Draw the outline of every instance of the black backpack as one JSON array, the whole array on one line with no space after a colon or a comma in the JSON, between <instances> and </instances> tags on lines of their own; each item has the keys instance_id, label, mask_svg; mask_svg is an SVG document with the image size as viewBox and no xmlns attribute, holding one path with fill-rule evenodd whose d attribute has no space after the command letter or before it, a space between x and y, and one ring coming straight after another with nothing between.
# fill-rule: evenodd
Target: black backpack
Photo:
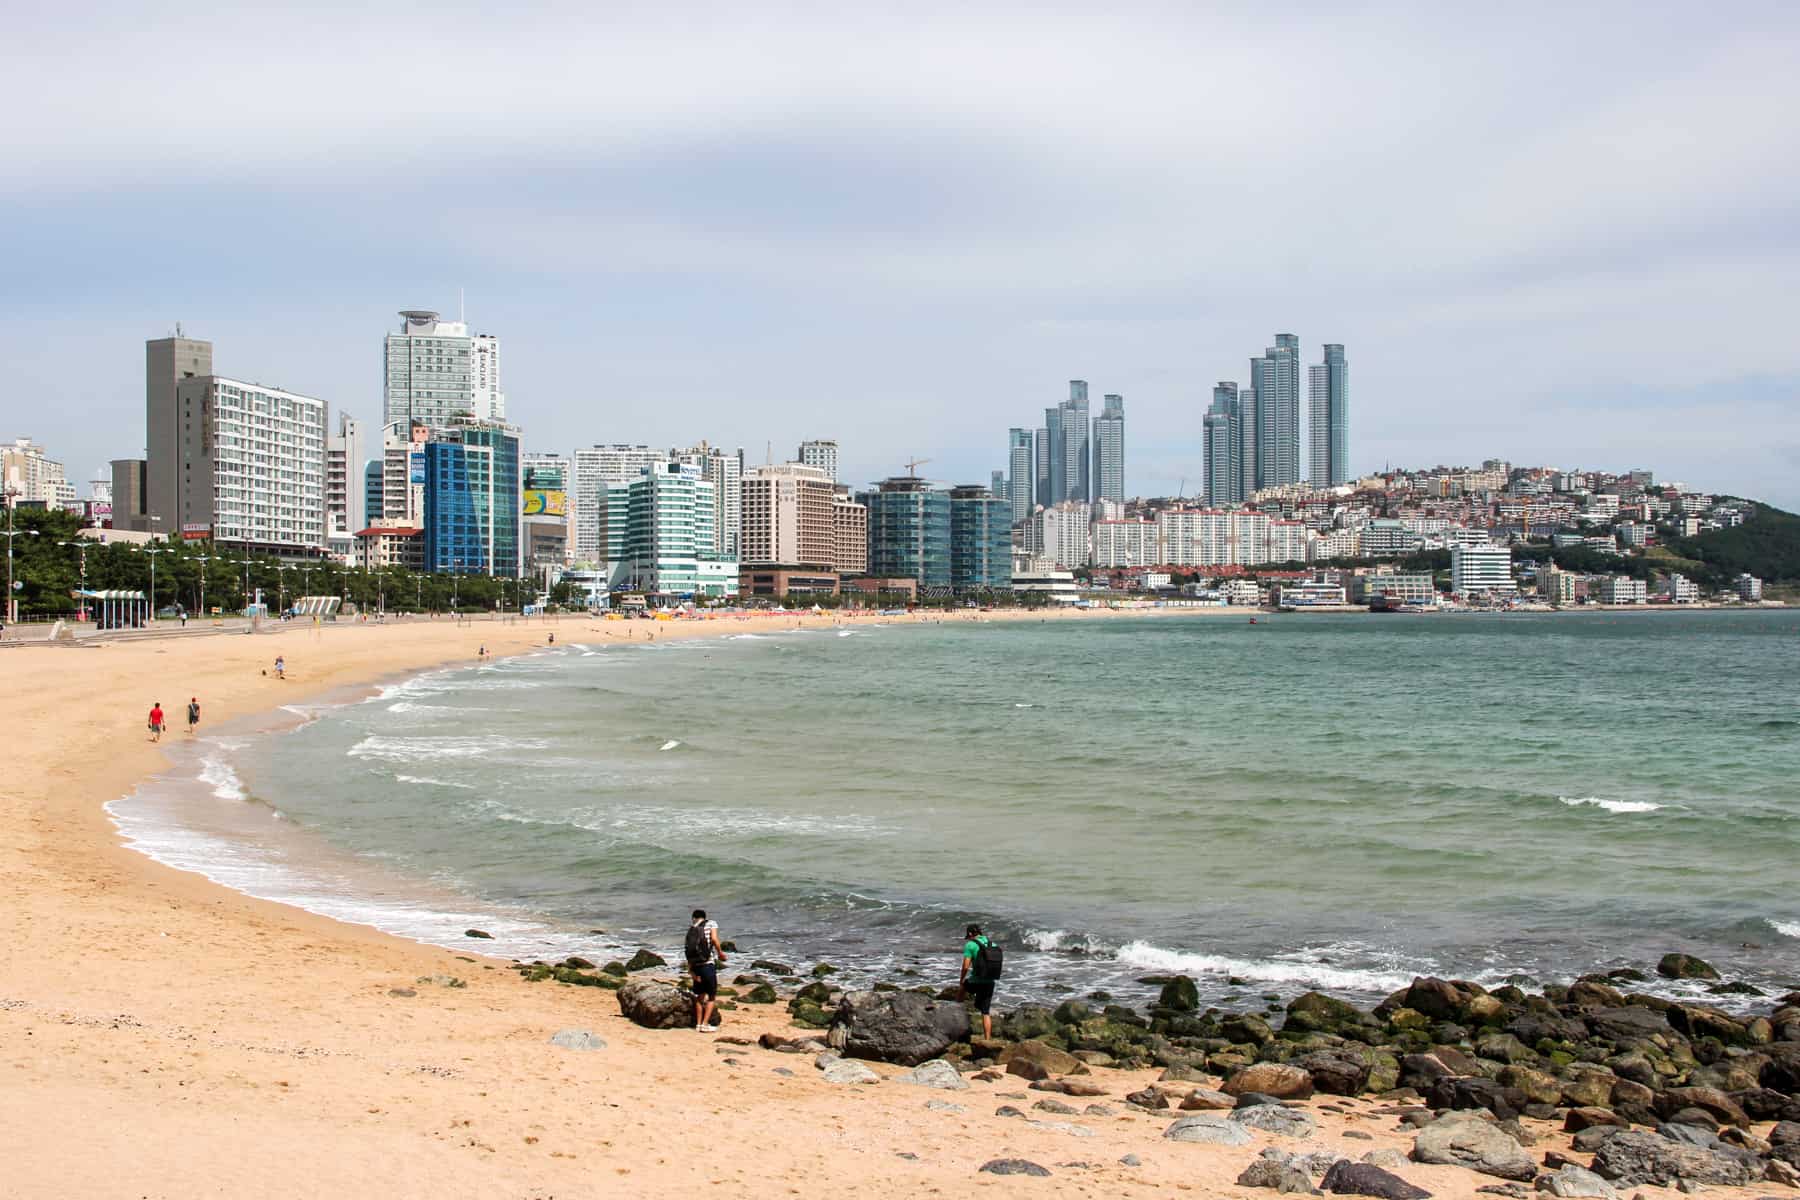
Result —
<instances>
[{"instance_id":1,"label":"black backpack","mask_svg":"<svg viewBox=\"0 0 1800 1200\"><path fill-rule=\"evenodd\" d=\"M684 953L688 966L696 968L705 965L711 956L710 940L707 936L704 923L691 924L686 934Z\"/></svg>"},{"instance_id":2,"label":"black backpack","mask_svg":"<svg viewBox=\"0 0 1800 1200\"><path fill-rule=\"evenodd\" d=\"M982 937L974 962L974 974L984 981L997 981L1001 978L1003 970L1003 949L988 938Z\"/></svg>"}]
</instances>

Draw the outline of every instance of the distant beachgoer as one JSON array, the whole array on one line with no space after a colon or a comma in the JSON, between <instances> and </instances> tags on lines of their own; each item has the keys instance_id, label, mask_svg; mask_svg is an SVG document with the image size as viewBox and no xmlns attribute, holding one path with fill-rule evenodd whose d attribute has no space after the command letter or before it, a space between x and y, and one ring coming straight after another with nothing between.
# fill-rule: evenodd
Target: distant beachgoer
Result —
<instances>
[{"instance_id":1,"label":"distant beachgoer","mask_svg":"<svg viewBox=\"0 0 1800 1200\"><path fill-rule=\"evenodd\" d=\"M180 629L181 628L185 629L188 619L188 615L185 609L184 609L179 612Z\"/></svg>"},{"instance_id":2,"label":"distant beachgoer","mask_svg":"<svg viewBox=\"0 0 1800 1200\"><path fill-rule=\"evenodd\" d=\"M551 632L548 636L548 645L555 645L555 633Z\"/></svg>"},{"instance_id":3,"label":"distant beachgoer","mask_svg":"<svg viewBox=\"0 0 1800 1200\"><path fill-rule=\"evenodd\" d=\"M274 670L278 679L285 679L285 661L283 656L278 655L274 662Z\"/></svg>"},{"instance_id":4,"label":"distant beachgoer","mask_svg":"<svg viewBox=\"0 0 1800 1200\"><path fill-rule=\"evenodd\" d=\"M148 716L148 725L151 735L150 741L159 742L163 730L165 715L160 706L160 702L154 702Z\"/></svg>"},{"instance_id":5,"label":"distant beachgoer","mask_svg":"<svg viewBox=\"0 0 1800 1200\"><path fill-rule=\"evenodd\" d=\"M478 660L485 660L487 656L487 651L484 645L478 648Z\"/></svg>"},{"instance_id":6,"label":"distant beachgoer","mask_svg":"<svg viewBox=\"0 0 1800 1200\"><path fill-rule=\"evenodd\" d=\"M189 734L193 735L200 720L200 706L196 697L192 697L187 707L187 726Z\"/></svg>"},{"instance_id":7,"label":"distant beachgoer","mask_svg":"<svg viewBox=\"0 0 1800 1200\"><path fill-rule=\"evenodd\" d=\"M711 1032L718 1029L715 1019L717 1011L717 966L727 961L720 942L717 923L708 919L704 909L694 909L685 939L684 954L693 983L695 1026L696 1031Z\"/></svg>"},{"instance_id":8,"label":"distant beachgoer","mask_svg":"<svg viewBox=\"0 0 1800 1200\"><path fill-rule=\"evenodd\" d=\"M991 1007L995 988L1000 974L1000 953L978 924L967 925L962 957L959 987L964 998L972 1000L982 1016L984 1038L992 1039Z\"/></svg>"}]
</instances>

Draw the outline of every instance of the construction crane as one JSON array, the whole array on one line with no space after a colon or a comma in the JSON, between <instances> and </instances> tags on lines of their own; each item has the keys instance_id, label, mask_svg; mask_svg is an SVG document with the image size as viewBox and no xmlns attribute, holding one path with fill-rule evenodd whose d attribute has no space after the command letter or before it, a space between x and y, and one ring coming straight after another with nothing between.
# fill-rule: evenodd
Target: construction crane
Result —
<instances>
[{"instance_id":1,"label":"construction crane","mask_svg":"<svg viewBox=\"0 0 1800 1200\"><path fill-rule=\"evenodd\" d=\"M916 468L932 461L929 457L920 459L911 459L906 461L902 464L908 469L910 478L917 478Z\"/></svg>"}]
</instances>

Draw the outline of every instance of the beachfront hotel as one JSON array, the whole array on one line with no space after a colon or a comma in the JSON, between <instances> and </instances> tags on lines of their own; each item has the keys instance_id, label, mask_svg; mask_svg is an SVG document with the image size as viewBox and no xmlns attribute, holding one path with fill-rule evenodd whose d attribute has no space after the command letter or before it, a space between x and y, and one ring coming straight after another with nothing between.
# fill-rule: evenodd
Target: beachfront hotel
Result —
<instances>
[{"instance_id":1,"label":"beachfront hotel","mask_svg":"<svg viewBox=\"0 0 1800 1200\"><path fill-rule=\"evenodd\" d=\"M433 429L447 428L458 416L502 423L506 417L504 393L501 389L499 338L489 335L469 335L466 323L442 321L434 310L402 310L400 332L387 334L384 343L384 424L422 424Z\"/></svg>"},{"instance_id":2,"label":"beachfront hotel","mask_svg":"<svg viewBox=\"0 0 1800 1200\"><path fill-rule=\"evenodd\" d=\"M156 534L183 539L206 539L268 553L317 555L326 549L326 439L328 415L326 401L264 385L210 374L179 379L161 395L152 380L152 426L165 425L172 437L152 439L149 474ZM158 453L159 443L169 445L168 457ZM166 397L169 413L158 411Z\"/></svg>"}]
</instances>

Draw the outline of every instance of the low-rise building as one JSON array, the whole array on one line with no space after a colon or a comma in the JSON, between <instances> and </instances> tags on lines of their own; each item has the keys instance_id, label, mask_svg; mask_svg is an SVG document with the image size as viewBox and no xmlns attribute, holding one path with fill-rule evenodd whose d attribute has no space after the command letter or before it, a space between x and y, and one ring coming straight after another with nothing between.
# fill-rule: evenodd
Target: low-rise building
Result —
<instances>
[{"instance_id":1,"label":"low-rise building","mask_svg":"<svg viewBox=\"0 0 1800 1200\"><path fill-rule=\"evenodd\" d=\"M1219 596L1226 605L1252 607L1260 605L1263 599L1261 590L1255 581L1247 578L1234 578L1223 582L1216 588Z\"/></svg>"},{"instance_id":2,"label":"low-rise building","mask_svg":"<svg viewBox=\"0 0 1800 1200\"><path fill-rule=\"evenodd\" d=\"M1741 573L1733 583L1739 599L1747 603L1756 603L1761 602L1763 595L1763 582L1758 578L1748 573Z\"/></svg>"},{"instance_id":3,"label":"low-rise building","mask_svg":"<svg viewBox=\"0 0 1800 1200\"><path fill-rule=\"evenodd\" d=\"M1601 581L1601 603L1611 605L1644 604L1648 599L1648 591L1646 581L1626 576L1611 576Z\"/></svg>"},{"instance_id":4,"label":"low-rise building","mask_svg":"<svg viewBox=\"0 0 1800 1200\"><path fill-rule=\"evenodd\" d=\"M1452 547L1452 593L1462 597L1509 594L1516 590L1511 568L1511 551L1509 547L1486 545L1460 545Z\"/></svg>"},{"instance_id":5,"label":"low-rise building","mask_svg":"<svg viewBox=\"0 0 1800 1200\"><path fill-rule=\"evenodd\" d=\"M1349 594L1352 603L1369 604L1379 596L1400 604L1431 604L1436 602L1437 595L1433 577L1427 573L1407 573L1394 572L1357 574L1351 577Z\"/></svg>"},{"instance_id":6,"label":"low-rise building","mask_svg":"<svg viewBox=\"0 0 1800 1200\"><path fill-rule=\"evenodd\" d=\"M1700 597L1698 586L1685 576L1679 573L1670 573L1665 580L1661 593L1669 603L1680 604L1698 603Z\"/></svg>"}]
</instances>

